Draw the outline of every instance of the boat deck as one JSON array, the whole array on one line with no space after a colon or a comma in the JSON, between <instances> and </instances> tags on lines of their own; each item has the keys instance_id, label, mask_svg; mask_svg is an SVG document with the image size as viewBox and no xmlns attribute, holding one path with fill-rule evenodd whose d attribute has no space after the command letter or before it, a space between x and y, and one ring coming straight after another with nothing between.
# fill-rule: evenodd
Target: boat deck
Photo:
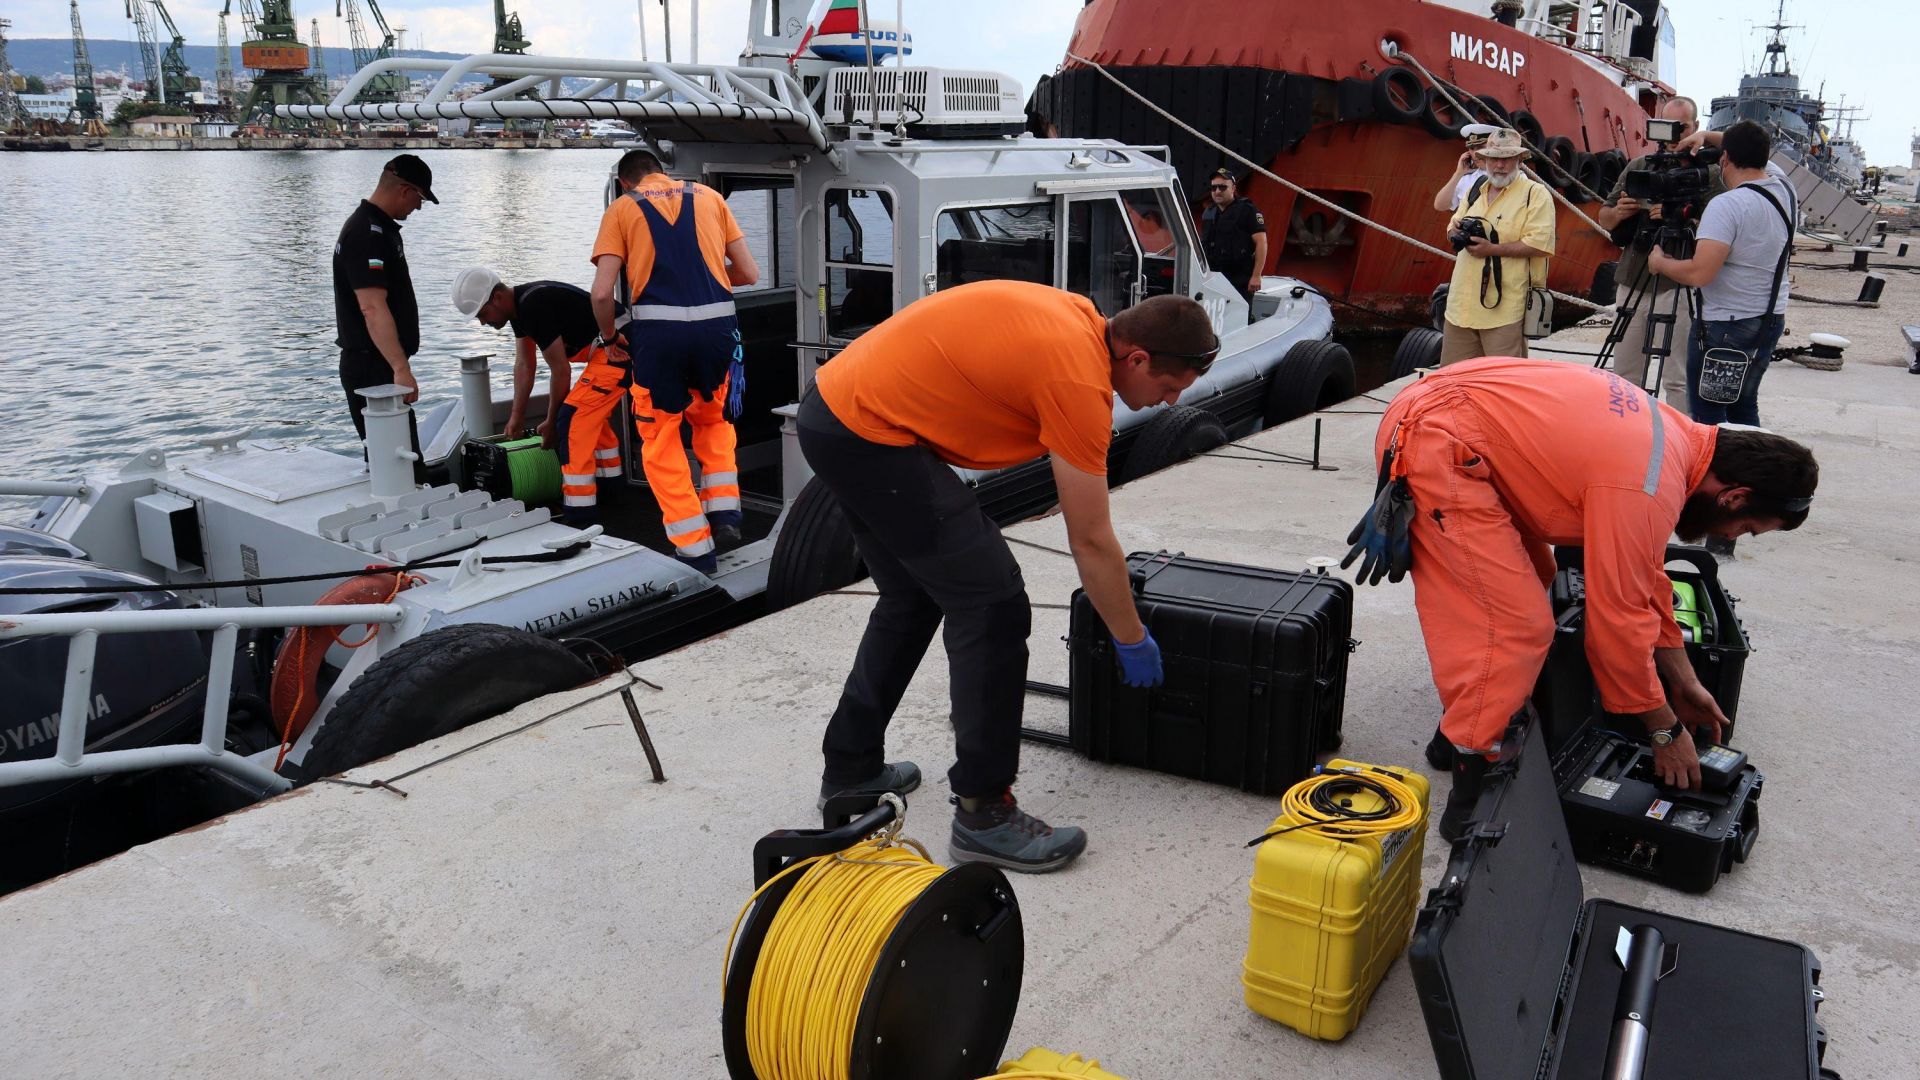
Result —
<instances>
[{"instance_id":1,"label":"boat deck","mask_svg":"<svg viewBox=\"0 0 1920 1080\"><path fill-rule=\"evenodd\" d=\"M872 600L856 586L637 666L636 694L669 779L655 786L612 682L558 696L349 774L358 781L396 777L408 796L323 783L0 899L0 1009L17 1021L0 1056L10 1077L720 1077L719 986L727 932L751 888L750 846L769 829L813 825L820 735ZM1824 960L1831 1065L1851 1077L1909 1076L1920 1056L1919 803L1904 792L1920 740L1908 710L1920 691L1920 572L1907 526L1920 445L1920 378L1907 374L1898 324L1920 312L1920 280L1894 272L1878 311L1794 304L1790 344L1825 329L1853 338L1839 374L1779 362L1765 379L1762 412L1775 428L1815 446L1825 473L1815 514L1800 532L1745 541L1725 573L1757 650L1746 670L1739 743L1767 773L1760 843L1708 896L1692 896L1588 867L1587 892L1806 943ZM1394 964L1357 1032L1340 1044L1315 1043L1249 1012L1240 1001L1251 854L1241 846L1276 814L1276 801L1028 745L1018 793L1033 812L1090 828L1090 852L1063 874L1014 878L1027 929L1025 983L1007 1057L1036 1044L1098 1058L1122 1077L1430 1077L1433 1061L1406 965ZM1290 569L1331 554L1373 492L1369 448L1384 390L1117 490L1113 511L1123 545ZM1360 591L1346 717L1346 756L1414 765L1438 714L1408 584ZM897 717L891 749L927 770L905 829L944 857L947 671L937 642ZM1035 604L1032 677L1063 683L1071 560L1017 543ZM1802 269L1797 291L1851 298L1858 276ZM1062 522L1050 517L1007 530L1032 545L1063 546ZM1029 723L1064 729L1065 703L1034 697ZM1326 472L1258 453L1306 454L1320 422ZM1423 879L1432 884L1444 853L1430 836ZM1599 331L1573 330L1554 342L1591 349ZM516 732L444 762L451 752Z\"/></svg>"}]
</instances>

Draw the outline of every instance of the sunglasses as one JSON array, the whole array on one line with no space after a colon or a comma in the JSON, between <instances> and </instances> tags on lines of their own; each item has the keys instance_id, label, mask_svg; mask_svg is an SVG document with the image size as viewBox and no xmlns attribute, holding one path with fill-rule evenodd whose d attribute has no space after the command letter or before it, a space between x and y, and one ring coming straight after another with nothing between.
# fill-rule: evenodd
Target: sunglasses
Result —
<instances>
[{"instance_id":1,"label":"sunglasses","mask_svg":"<svg viewBox=\"0 0 1920 1080\"><path fill-rule=\"evenodd\" d=\"M1223 183L1210 184L1210 189L1214 191L1225 191L1230 189L1230 185Z\"/></svg>"},{"instance_id":2,"label":"sunglasses","mask_svg":"<svg viewBox=\"0 0 1920 1080\"><path fill-rule=\"evenodd\" d=\"M1206 374L1220 351L1220 342L1216 334L1214 344L1204 352L1188 353L1146 350L1151 358L1182 361L1197 375ZM1108 348L1111 355L1114 351L1110 328L1106 334Z\"/></svg>"}]
</instances>

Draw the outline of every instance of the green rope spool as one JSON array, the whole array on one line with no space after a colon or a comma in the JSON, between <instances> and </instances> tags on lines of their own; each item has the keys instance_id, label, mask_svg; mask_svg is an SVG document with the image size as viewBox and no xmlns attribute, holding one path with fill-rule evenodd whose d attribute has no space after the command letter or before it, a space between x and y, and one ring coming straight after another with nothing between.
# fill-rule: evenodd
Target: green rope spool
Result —
<instances>
[{"instance_id":1,"label":"green rope spool","mask_svg":"<svg viewBox=\"0 0 1920 1080\"><path fill-rule=\"evenodd\" d=\"M560 501L562 494L562 469L556 452L541 447L541 439L537 436L519 440L503 441L499 445L505 453L511 482L511 496L528 506L550 505Z\"/></svg>"}]
</instances>

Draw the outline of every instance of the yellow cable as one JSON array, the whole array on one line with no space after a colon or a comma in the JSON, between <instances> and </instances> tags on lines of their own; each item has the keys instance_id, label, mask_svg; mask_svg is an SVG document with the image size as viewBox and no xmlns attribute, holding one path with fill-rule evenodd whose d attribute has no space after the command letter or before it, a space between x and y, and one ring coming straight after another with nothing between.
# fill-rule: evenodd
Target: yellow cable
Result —
<instances>
[{"instance_id":1,"label":"yellow cable","mask_svg":"<svg viewBox=\"0 0 1920 1080\"><path fill-rule=\"evenodd\" d=\"M750 1063L761 1080L846 1080L850 1068L854 1027L881 951L906 910L943 872L917 843L902 841L912 850L874 838L836 854L796 862L756 890L737 919L725 954L731 958L738 928L755 901L775 883L797 873L800 878L772 918L751 979L746 1010L746 1034Z\"/></svg>"},{"instance_id":2,"label":"yellow cable","mask_svg":"<svg viewBox=\"0 0 1920 1080\"><path fill-rule=\"evenodd\" d=\"M1337 839L1382 835L1416 827L1421 823L1423 812L1419 793L1398 777L1379 769L1353 770L1337 769L1319 773L1295 784L1284 793L1282 803L1283 817L1301 825L1301 829ZM1366 820L1325 813L1311 804L1312 795L1321 787L1356 780L1363 779L1388 791L1397 805L1392 813L1383 817Z\"/></svg>"}]
</instances>

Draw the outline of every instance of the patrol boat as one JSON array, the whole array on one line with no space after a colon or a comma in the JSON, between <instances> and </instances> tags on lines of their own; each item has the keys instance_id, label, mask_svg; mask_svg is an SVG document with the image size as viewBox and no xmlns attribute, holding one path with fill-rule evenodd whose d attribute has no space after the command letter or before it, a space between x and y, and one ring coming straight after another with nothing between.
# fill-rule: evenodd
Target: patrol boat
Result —
<instances>
[{"instance_id":1,"label":"patrol boat","mask_svg":"<svg viewBox=\"0 0 1920 1080\"><path fill-rule=\"evenodd\" d=\"M589 529L565 526L532 497L495 433L508 402L491 394L487 356L463 358L461 399L422 404L417 418L424 461L412 461L403 388L368 389L366 458L244 435L192 448L152 447L66 483L0 483L0 493L45 495L25 527L0 531L0 586L68 592L0 595L0 673L26 723L0 746L0 811L64 794L102 774L171 765L207 766L261 793L345 769L592 677L580 653L638 660L858 578L862 570L845 520L797 452L794 413L818 366L893 311L937 290L986 279L1036 280L1087 295L1106 315L1156 293L1188 294L1204 304L1223 343L1217 362L1173 406L1135 412L1116 402L1110 476L1118 483L1352 395L1355 374L1324 299L1295 279L1269 278L1249 304L1199 256L1185 194L1163 147L1026 135L1020 86L996 72L850 64L801 52L799 2L754 0L751 42L735 66L510 55L379 59L358 72L331 104L282 107L287 117L373 122L544 118L622 120L634 126L676 177L703 182L768 220L763 286L735 296L750 378L738 438L746 534L708 576L671 557L628 424L619 423L629 487ZM1045 512L1056 500L1046 461L963 475L998 521ZM352 103L369 81L399 71L438 73L440 82L420 102ZM461 101L452 92L477 75L493 88ZM172 745L197 722L199 744Z\"/></svg>"}]
</instances>

